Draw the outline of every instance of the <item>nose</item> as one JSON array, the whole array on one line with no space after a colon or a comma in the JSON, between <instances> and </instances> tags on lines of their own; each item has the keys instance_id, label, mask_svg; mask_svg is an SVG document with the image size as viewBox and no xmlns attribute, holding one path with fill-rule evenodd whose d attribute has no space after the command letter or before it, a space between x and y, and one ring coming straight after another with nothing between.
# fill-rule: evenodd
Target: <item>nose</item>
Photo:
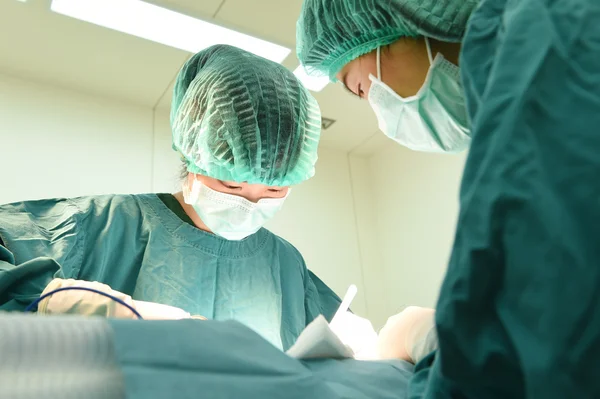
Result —
<instances>
[{"instance_id":1,"label":"nose","mask_svg":"<svg viewBox=\"0 0 600 399\"><path fill-rule=\"evenodd\" d=\"M242 197L246 199L251 202L256 203L261 199L266 197L267 186L259 185L247 185L243 193L242 192Z\"/></svg>"}]
</instances>

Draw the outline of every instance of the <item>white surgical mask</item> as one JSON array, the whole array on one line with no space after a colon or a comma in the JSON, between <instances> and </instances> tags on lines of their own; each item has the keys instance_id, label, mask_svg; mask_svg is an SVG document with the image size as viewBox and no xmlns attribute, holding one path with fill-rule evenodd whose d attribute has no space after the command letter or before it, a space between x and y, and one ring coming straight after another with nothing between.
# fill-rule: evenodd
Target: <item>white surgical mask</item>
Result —
<instances>
[{"instance_id":1,"label":"white surgical mask","mask_svg":"<svg viewBox=\"0 0 600 399\"><path fill-rule=\"evenodd\" d=\"M284 198L264 198L255 203L242 197L213 190L194 178L191 189L186 181L183 186L183 194L185 202L193 207L205 225L215 234L229 240L241 240L257 232L281 208L291 189L290 188Z\"/></svg>"},{"instance_id":2,"label":"white surgical mask","mask_svg":"<svg viewBox=\"0 0 600 399\"><path fill-rule=\"evenodd\" d=\"M370 74L371 86L367 97L377 117L380 129L389 137L401 144L416 151L454 153L467 149L471 141L469 125L462 87L460 83L459 68L444 58L439 52L433 61L429 40L425 38L430 66L425 82L417 94L406 98L400 96L386 84L381 81L380 48L377 49L377 78Z\"/></svg>"}]
</instances>

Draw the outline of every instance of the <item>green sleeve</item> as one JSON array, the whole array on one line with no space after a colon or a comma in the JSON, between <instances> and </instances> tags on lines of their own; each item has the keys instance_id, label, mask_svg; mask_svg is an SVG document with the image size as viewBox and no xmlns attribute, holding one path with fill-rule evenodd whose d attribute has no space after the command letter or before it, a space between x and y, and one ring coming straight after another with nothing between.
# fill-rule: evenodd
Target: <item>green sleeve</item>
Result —
<instances>
[{"instance_id":1,"label":"green sleeve","mask_svg":"<svg viewBox=\"0 0 600 399\"><path fill-rule=\"evenodd\" d=\"M428 391L424 398L502 399L600 398L599 360L600 356L600 80L600 3L596 0L575 1L576 7L550 0L491 1L483 1L473 14L463 44L460 63L469 113L473 122L473 139L464 171L460 195L460 210L452 253L436 308L436 323L439 340L439 349L430 371Z\"/></svg>"},{"instance_id":2,"label":"green sleeve","mask_svg":"<svg viewBox=\"0 0 600 399\"><path fill-rule=\"evenodd\" d=\"M308 269L308 276L315 289L313 296L316 296L320 312L329 322L331 320L338 309L341 303L340 297L319 278L312 272ZM310 319L306 321L311 322L314 317Z\"/></svg>"},{"instance_id":3,"label":"green sleeve","mask_svg":"<svg viewBox=\"0 0 600 399\"><path fill-rule=\"evenodd\" d=\"M46 200L20 203L0 206L0 310L22 311L34 300L38 298L48 283L54 278L76 278L81 258L79 241L81 237L77 235L76 208L65 200Z\"/></svg>"},{"instance_id":4,"label":"green sleeve","mask_svg":"<svg viewBox=\"0 0 600 399\"><path fill-rule=\"evenodd\" d=\"M427 397L433 393L434 387L430 382L430 378L433 372L434 374L433 368L436 354L435 350L419 362L416 365L413 371L414 373L409 383L408 390L406 397L409 399L419 399Z\"/></svg>"},{"instance_id":5,"label":"green sleeve","mask_svg":"<svg viewBox=\"0 0 600 399\"><path fill-rule=\"evenodd\" d=\"M41 257L31 260L19 265L15 265L13 254L9 251L4 246L0 246L0 310L17 310L22 311L34 300L38 298L48 283L55 277L64 277L60 265L51 258Z\"/></svg>"}]
</instances>

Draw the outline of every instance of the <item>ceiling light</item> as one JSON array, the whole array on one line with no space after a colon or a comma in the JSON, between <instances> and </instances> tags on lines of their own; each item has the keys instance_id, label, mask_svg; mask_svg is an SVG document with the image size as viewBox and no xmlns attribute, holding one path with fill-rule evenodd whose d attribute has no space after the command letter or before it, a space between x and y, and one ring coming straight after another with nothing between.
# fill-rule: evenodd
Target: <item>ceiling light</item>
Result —
<instances>
[{"instance_id":1,"label":"ceiling light","mask_svg":"<svg viewBox=\"0 0 600 399\"><path fill-rule=\"evenodd\" d=\"M319 77L309 76L306 72L304 68L300 65L295 69L293 73L308 90L315 92L319 92L329 83L329 79L325 76L323 77Z\"/></svg>"},{"instance_id":2,"label":"ceiling light","mask_svg":"<svg viewBox=\"0 0 600 399\"><path fill-rule=\"evenodd\" d=\"M71 17L183 50L194 53L216 44L226 44L238 47L255 54L276 62L281 63L289 54L291 50L282 46L244 34L176 12L138 0L53 0L51 6L52 11Z\"/></svg>"}]
</instances>

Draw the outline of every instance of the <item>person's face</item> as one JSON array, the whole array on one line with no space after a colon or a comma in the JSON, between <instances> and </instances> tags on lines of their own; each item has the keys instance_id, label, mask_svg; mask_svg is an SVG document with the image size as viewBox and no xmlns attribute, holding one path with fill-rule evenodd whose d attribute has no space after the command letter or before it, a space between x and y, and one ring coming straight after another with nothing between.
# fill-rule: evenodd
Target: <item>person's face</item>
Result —
<instances>
[{"instance_id":1,"label":"person's face","mask_svg":"<svg viewBox=\"0 0 600 399\"><path fill-rule=\"evenodd\" d=\"M261 199L270 198L282 198L286 196L289 190L289 187L268 186L260 184L255 184L241 183L230 181L224 181L201 175L195 175L191 173L188 176L190 187L194 179L198 180L207 187L213 190L224 193L239 196L256 203Z\"/></svg>"},{"instance_id":2,"label":"person's face","mask_svg":"<svg viewBox=\"0 0 600 399\"><path fill-rule=\"evenodd\" d=\"M403 38L387 46L381 47L381 74L380 79L402 97L410 97L417 93L425 81L430 65L424 38ZM377 49L373 51L355 59L344 66L336 76L351 93L363 99L368 99L368 95L371 84L370 73L377 78Z\"/></svg>"}]
</instances>

